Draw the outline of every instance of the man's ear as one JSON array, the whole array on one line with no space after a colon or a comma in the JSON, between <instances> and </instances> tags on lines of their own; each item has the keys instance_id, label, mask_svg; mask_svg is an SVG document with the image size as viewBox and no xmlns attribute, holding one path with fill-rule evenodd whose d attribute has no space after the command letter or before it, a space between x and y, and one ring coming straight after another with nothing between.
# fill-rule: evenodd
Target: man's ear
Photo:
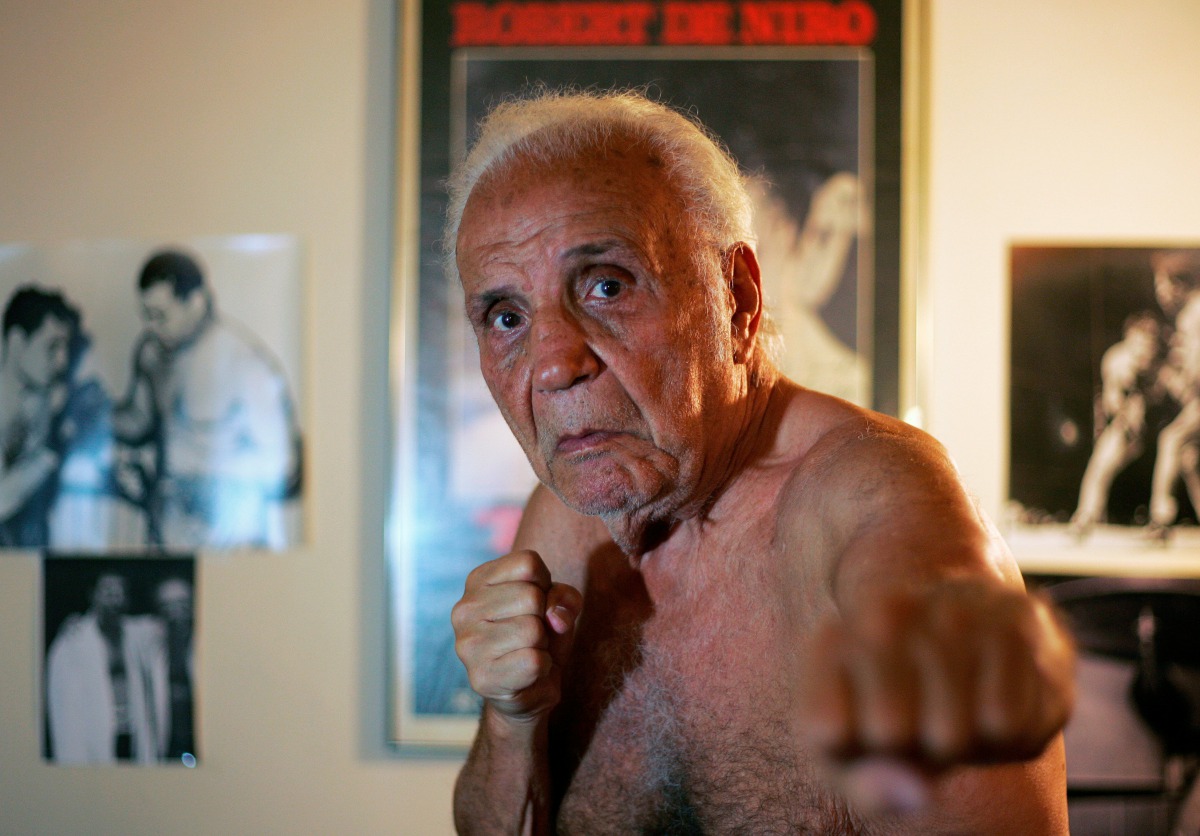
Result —
<instances>
[{"instance_id":1,"label":"man's ear","mask_svg":"<svg viewBox=\"0 0 1200 836\"><path fill-rule=\"evenodd\" d=\"M26 335L21 327L13 327L5 337L3 343L3 359L7 361L11 360L18 361L23 353L28 343L29 335Z\"/></svg>"},{"instance_id":2,"label":"man's ear","mask_svg":"<svg viewBox=\"0 0 1200 836\"><path fill-rule=\"evenodd\" d=\"M183 300L184 305L188 308L192 315L199 318L208 312L210 298L206 289L202 287L197 287L191 291L187 297Z\"/></svg>"},{"instance_id":3,"label":"man's ear","mask_svg":"<svg viewBox=\"0 0 1200 836\"><path fill-rule=\"evenodd\" d=\"M731 326L735 361L744 362L749 358L760 326L763 309L760 268L752 248L747 242L738 242L726 250L725 263L726 277L733 303Z\"/></svg>"}]
</instances>

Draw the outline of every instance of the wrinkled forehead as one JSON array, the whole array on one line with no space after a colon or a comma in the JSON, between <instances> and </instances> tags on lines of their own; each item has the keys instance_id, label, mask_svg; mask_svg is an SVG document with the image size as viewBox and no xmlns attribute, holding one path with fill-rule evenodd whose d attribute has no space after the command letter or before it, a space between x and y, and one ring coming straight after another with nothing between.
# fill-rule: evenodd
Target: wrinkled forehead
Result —
<instances>
[{"instance_id":1,"label":"wrinkled forehead","mask_svg":"<svg viewBox=\"0 0 1200 836\"><path fill-rule=\"evenodd\" d=\"M679 195L660 157L644 144L619 143L550 155L523 153L501 161L481 176L466 201L456 241L458 256L495 236L518 235L519 226L539 227L553 225L557 220L590 216L601 222L608 219L620 227L654 237L673 234L687 213L681 208Z\"/></svg>"},{"instance_id":2,"label":"wrinkled forehead","mask_svg":"<svg viewBox=\"0 0 1200 836\"><path fill-rule=\"evenodd\" d=\"M661 155L646 143L622 136L604 142L572 148L539 147L517 152L496 162L481 175L468 197L467 205L479 195L492 194L521 185L551 181L568 181L586 190L620 189L636 183L646 197L655 194L677 192Z\"/></svg>"}]
</instances>

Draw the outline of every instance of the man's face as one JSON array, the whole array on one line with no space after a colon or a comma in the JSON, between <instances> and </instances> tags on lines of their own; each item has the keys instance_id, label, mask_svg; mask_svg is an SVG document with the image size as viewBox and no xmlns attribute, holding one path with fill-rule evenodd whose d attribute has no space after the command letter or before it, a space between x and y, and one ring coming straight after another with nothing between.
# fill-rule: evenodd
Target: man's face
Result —
<instances>
[{"instance_id":1,"label":"man's face","mask_svg":"<svg viewBox=\"0 0 1200 836\"><path fill-rule=\"evenodd\" d=\"M181 299L176 296L170 282L156 282L141 292L140 297L143 319L147 327L165 347L174 348L191 338L197 330L207 311L207 304L204 292L198 289Z\"/></svg>"},{"instance_id":2,"label":"man's face","mask_svg":"<svg viewBox=\"0 0 1200 836\"><path fill-rule=\"evenodd\" d=\"M477 185L467 204L456 244L468 315L479 343L481 370L490 390L539 477L573 508L590 515L624 514L646 509L671 511L694 499L699 487L713 477L713 449L722 449L723 411L734 401L730 294L724 285L717 249L693 244L682 229L683 213L659 163L642 150L625 148L603 157L596 152L566 163L539 164L519 160Z\"/></svg>"},{"instance_id":3,"label":"man's face","mask_svg":"<svg viewBox=\"0 0 1200 836\"><path fill-rule=\"evenodd\" d=\"M1156 298L1160 306L1167 315L1172 316L1177 313L1187 295L1186 286L1184 282L1178 279L1167 269L1160 267L1154 272L1154 286Z\"/></svg>"},{"instance_id":4,"label":"man's face","mask_svg":"<svg viewBox=\"0 0 1200 836\"><path fill-rule=\"evenodd\" d=\"M186 624L191 622L193 611L193 601L192 590L189 584L181 580L172 579L164 582L157 589L157 604L160 615L169 623Z\"/></svg>"},{"instance_id":5,"label":"man's face","mask_svg":"<svg viewBox=\"0 0 1200 836\"><path fill-rule=\"evenodd\" d=\"M118 575L106 574L99 577L94 588L92 601L95 611L102 615L117 615L125 612L127 605L127 591L125 579Z\"/></svg>"},{"instance_id":6,"label":"man's face","mask_svg":"<svg viewBox=\"0 0 1200 836\"><path fill-rule=\"evenodd\" d=\"M23 381L32 388L45 389L65 374L69 364L70 326L56 317L47 316L36 330L26 336L18 328L10 332L10 345L18 345L18 367Z\"/></svg>"}]
</instances>

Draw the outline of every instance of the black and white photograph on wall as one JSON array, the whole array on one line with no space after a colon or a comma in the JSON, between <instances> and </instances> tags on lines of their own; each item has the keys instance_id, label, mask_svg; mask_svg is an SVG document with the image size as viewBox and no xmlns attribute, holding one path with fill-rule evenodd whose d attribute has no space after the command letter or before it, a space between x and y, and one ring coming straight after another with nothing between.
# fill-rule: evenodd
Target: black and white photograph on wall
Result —
<instances>
[{"instance_id":1,"label":"black and white photograph on wall","mask_svg":"<svg viewBox=\"0 0 1200 836\"><path fill-rule=\"evenodd\" d=\"M0 356L0 548L108 553L123 550L284 549L300 541L303 443L298 415L301 347L300 250L292 236L243 235L178 241L102 240L0 245L0 302L3 306L3 350Z\"/></svg>"},{"instance_id":2,"label":"black and white photograph on wall","mask_svg":"<svg viewBox=\"0 0 1200 836\"><path fill-rule=\"evenodd\" d=\"M1008 520L1015 549L1039 536L1066 549L1094 550L1108 546L1174 550L1184 572L1200 572L1198 513L1200 506L1200 247L1175 245L1137 246L1030 244L1011 249L1012 309L1011 332L1011 443Z\"/></svg>"},{"instance_id":3,"label":"black and white photograph on wall","mask_svg":"<svg viewBox=\"0 0 1200 836\"><path fill-rule=\"evenodd\" d=\"M196 624L196 565L193 557L143 557L105 558L48 555L43 559L44 719L43 756L50 762L65 765L101 765L118 764L196 766L198 757L195 666Z\"/></svg>"},{"instance_id":4,"label":"black and white photograph on wall","mask_svg":"<svg viewBox=\"0 0 1200 836\"><path fill-rule=\"evenodd\" d=\"M508 550L536 477L485 386L459 286L447 281L439 241L446 208L443 184L487 109L504 98L541 89L636 89L693 115L714 132L752 178L757 246L774 346L783 372L806 385L893 413L898 408L900 109L900 3L815 4L829 13L824 28L814 29L797 8L768 16L763 3L714 3L698 18L678 4L642 3L642 14L630 16L633 4L560 2L548 18L538 4L430 3L423 3L419 162L419 225L416 287L408 289L402 392L396 469L393 552L397 590L395 627L399 654L394 695L395 736L401 743L461 745L471 738L480 705L455 654L448 615L471 568Z\"/></svg>"}]
</instances>

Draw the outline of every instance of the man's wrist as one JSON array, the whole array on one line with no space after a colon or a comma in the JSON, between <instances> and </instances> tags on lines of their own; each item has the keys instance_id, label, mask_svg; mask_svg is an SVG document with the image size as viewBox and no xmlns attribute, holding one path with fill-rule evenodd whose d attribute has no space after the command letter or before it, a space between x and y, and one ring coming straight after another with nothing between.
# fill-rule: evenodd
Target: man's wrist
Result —
<instances>
[{"instance_id":1,"label":"man's wrist","mask_svg":"<svg viewBox=\"0 0 1200 836\"><path fill-rule=\"evenodd\" d=\"M513 716L499 710L489 701L485 701L482 720L490 739L494 742L510 745L534 747L545 743L548 738L548 713L543 713L530 716Z\"/></svg>"}]
</instances>

